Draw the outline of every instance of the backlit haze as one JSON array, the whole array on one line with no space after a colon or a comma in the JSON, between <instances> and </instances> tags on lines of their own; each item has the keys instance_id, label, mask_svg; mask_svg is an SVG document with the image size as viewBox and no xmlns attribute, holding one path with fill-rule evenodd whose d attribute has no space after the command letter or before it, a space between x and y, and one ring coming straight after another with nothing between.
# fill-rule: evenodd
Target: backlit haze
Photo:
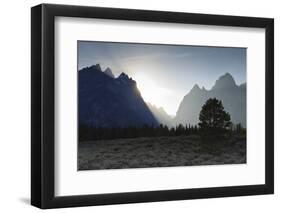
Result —
<instances>
[{"instance_id":1,"label":"backlit haze","mask_svg":"<svg viewBox=\"0 0 281 213\"><path fill-rule=\"evenodd\" d=\"M78 41L78 69L99 63L104 71L108 66L112 71L116 78L123 72L136 81L139 89L144 100L158 107L163 107L168 114L174 116L182 99L189 91L196 84L207 89L211 89L217 79L222 75L228 72L233 76L238 85L242 83L246 82L246 48L227 48L192 46L166 45L137 44L129 43L95 42L89 41Z\"/></svg>"}]
</instances>

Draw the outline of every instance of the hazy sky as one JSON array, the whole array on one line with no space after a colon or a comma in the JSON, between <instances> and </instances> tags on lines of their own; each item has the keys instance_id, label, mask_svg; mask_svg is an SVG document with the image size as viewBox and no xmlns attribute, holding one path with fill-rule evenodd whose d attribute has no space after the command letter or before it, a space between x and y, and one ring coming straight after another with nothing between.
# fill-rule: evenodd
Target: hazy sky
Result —
<instances>
[{"instance_id":1,"label":"hazy sky","mask_svg":"<svg viewBox=\"0 0 281 213\"><path fill-rule=\"evenodd\" d=\"M227 72L231 74L238 85L242 83L246 82L246 48L226 48L193 46L161 45L103 42L94 42L78 41L78 69L98 63L99 63L103 69L110 67L116 77L123 72L134 79L145 101L149 102L159 107L163 107L167 113L174 116L181 101L194 85L197 84L201 87L203 86L207 89L211 89L215 82L219 77Z\"/></svg>"}]
</instances>

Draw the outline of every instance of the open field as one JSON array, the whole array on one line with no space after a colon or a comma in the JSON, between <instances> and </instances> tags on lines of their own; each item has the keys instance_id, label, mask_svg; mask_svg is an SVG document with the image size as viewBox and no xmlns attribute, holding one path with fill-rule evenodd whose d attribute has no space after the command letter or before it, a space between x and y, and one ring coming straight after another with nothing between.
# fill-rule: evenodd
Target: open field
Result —
<instances>
[{"instance_id":1,"label":"open field","mask_svg":"<svg viewBox=\"0 0 281 213\"><path fill-rule=\"evenodd\" d=\"M85 170L111 169L132 168L165 167L176 166L208 165L231 164L239 164L246 163L246 136L233 136L230 140L218 142L213 145L203 145L198 136L177 136L175 137L162 137L140 138L108 140L92 141L87 141L79 142L78 151L78 170Z\"/></svg>"}]
</instances>

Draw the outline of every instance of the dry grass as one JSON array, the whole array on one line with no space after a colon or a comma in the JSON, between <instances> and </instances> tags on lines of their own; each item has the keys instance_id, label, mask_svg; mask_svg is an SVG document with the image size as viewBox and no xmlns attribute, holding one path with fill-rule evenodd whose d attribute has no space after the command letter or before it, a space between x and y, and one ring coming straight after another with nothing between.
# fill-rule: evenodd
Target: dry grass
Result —
<instances>
[{"instance_id":1,"label":"dry grass","mask_svg":"<svg viewBox=\"0 0 281 213\"><path fill-rule=\"evenodd\" d=\"M79 170L115 169L128 168L166 167L175 166L209 165L230 164L239 164L246 163L246 136L234 137L227 141L216 143L216 145L203 145L198 136L178 136L176 137L163 137L143 138L123 139L80 142L78 149L78 164Z\"/></svg>"}]
</instances>

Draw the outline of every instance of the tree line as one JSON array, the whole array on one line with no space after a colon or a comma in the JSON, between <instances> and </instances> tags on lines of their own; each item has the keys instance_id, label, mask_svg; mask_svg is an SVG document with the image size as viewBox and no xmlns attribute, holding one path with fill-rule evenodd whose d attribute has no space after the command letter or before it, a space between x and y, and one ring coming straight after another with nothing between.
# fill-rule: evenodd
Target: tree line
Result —
<instances>
[{"instance_id":1,"label":"tree line","mask_svg":"<svg viewBox=\"0 0 281 213\"><path fill-rule=\"evenodd\" d=\"M88 140L105 140L121 138L126 138L149 137L172 136L196 134L198 131L198 127L195 125L189 125L184 126L180 124L175 127L170 128L166 125L160 124L159 126L145 125L138 127L133 126L125 127L113 127L109 128L97 127L89 127L81 125L79 127L79 141Z\"/></svg>"},{"instance_id":2,"label":"tree line","mask_svg":"<svg viewBox=\"0 0 281 213\"><path fill-rule=\"evenodd\" d=\"M170 128L166 125L161 124L158 126L153 126L145 125L138 127L131 126L129 127L114 127L110 128L96 127L89 127L82 125L79 126L79 141L98 140L108 140L122 138L128 138L149 137L153 137L176 136L183 136L196 135L200 133L200 128L196 125L185 125L180 124L174 127L170 127ZM232 127L230 131L234 133L241 133L246 130L239 124Z\"/></svg>"},{"instance_id":3,"label":"tree line","mask_svg":"<svg viewBox=\"0 0 281 213\"><path fill-rule=\"evenodd\" d=\"M131 126L127 127L114 127L110 128L98 127L89 127L82 125L79 126L79 141L92 140L105 140L121 138L153 137L170 136L178 136L195 134L199 134L204 138L210 139L211 138L217 138L224 137L233 133L245 134L246 130L240 123L235 125L231 122L231 118L229 113L225 111L223 106L222 101L215 98L209 98L206 102L202 107L199 116L199 121L198 125L185 125L179 124L174 127L169 128L167 125L160 124L159 126L153 126L145 125L138 127Z\"/></svg>"}]
</instances>

